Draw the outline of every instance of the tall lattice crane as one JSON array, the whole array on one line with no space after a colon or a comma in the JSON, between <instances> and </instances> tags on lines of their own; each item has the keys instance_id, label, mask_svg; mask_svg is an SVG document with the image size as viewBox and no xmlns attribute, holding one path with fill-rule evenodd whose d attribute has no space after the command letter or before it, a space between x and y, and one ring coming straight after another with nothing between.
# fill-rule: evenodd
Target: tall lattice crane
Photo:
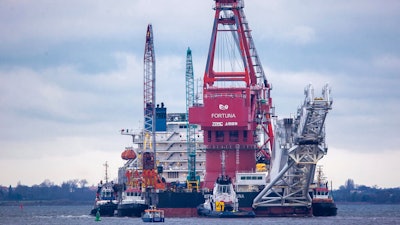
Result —
<instances>
[{"instance_id":1,"label":"tall lattice crane","mask_svg":"<svg viewBox=\"0 0 400 225\"><path fill-rule=\"evenodd\" d=\"M152 26L150 23L147 28L146 37L144 56L144 118L143 139L144 137L143 146L143 151L142 160L143 170L142 175L145 186L151 188L162 188L157 186L161 182L156 182L159 178L156 171L156 163L157 165L156 156L156 110L155 106L156 98L155 94L156 84L155 56L153 40L153 35Z\"/></svg>"},{"instance_id":2,"label":"tall lattice crane","mask_svg":"<svg viewBox=\"0 0 400 225\"><path fill-rule=\"evenodd\" d=\"M131 135L134 143L136 138L142 139L143 143L143 153L141 157L142 160L140 161L133 159L128 159L122 170L125 170L130 167L136 167L145 170L149 171L155 169L156 156L155 133L155 124L156 118L155 107L155 77L156 73L155 58L154 46L153 41L153 36L152 25L148 24L146 32L144 55L143 61L144 65L144 70L143 74L144 80L143 84L144 116L144 120L143 133L139 135L131 132L133 130L126 129L122 129L121 132L122 135ZM151 179L150 177L147 179Z\"/></svg>"},{"instance_id":3,"label":"tall lattice crane","mask_svg":"<svg viewBox=\"0 0 400 225\"><path fill-rule=\"evenodd\" d=\"M152 136L152 144L146 142L147 146L144 146L145 151L148 150L152 150L154 153L155 145L154 146L155 139L154 137L155 133L155 103L156 99L155 92L156 85L155 81L156 73L156 67L154 47L153 40L153 35L152 26L150 23L147 28L146 37L144 56L144 88L143 92L144 100L144 129L145 135L149 140Z\"/></svg>"},{"instance_id":4,"label":"tall lattice crane","mask_svg":"<svg viewBox=\"0 0 400 225\"><path fill-rule=\"evenodd\" d=\"M197 125L189 123L189 108L193 106L195 102L194 85L194 74L193 69L192 54L190 48L187 49L186 66L186 108L187 130L187 145L188 165L187 186L189 190L199 190L200 177L196 175L196 127Z\"/></svg>"}]
</instances>

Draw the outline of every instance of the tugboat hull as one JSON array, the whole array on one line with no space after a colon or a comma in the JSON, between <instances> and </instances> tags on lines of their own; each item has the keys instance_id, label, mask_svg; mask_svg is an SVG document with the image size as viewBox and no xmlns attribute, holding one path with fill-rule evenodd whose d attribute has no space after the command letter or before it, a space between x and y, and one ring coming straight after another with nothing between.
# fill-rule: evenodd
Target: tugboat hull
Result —
<instances>
[{"instance_id":1,"label":"tugboat hull","mask_svg":"<svg viewBox=\"0 0 400 225\"><path fill-rule=\"evenodd\" d=\"M197 212L199 216L209 217L214 218L253 218L256 216L254 212L252 211L224 211L220 212L216 211L212 211L207 209L205 209L203 204L202 204L197 208Z\"/></svg>"},{"instance_id":2,"label":"tugboat hull","mask_svg":"<svg viewBox=\"0 0 400 225\"><path fill-rule=\"evenodd\" d=\"M95 216L99 210L100 216L114 216L115 211L117 208L117 204L110 202L108 202L108 203L100 205L97 205L92 209L90 214L94 216Z\"/></svg>"},{"instance_id":3,"label":"tugboat hull","mask_svg":"<svg viewBox=\"0 0 400 225\"><path fill-rule=\"evenodd\" d=\"M337 208L335 203L325 202L320 202L316 203L313 203L312 206L312 210L313 216L336 216L337 214Z\"/></svg>"}]
</instances>

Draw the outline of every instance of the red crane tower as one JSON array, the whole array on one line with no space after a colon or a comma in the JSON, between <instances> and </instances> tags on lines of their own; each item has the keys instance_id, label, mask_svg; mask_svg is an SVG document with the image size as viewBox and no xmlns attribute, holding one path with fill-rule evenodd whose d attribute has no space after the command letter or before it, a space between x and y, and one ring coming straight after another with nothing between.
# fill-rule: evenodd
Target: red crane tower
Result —
<instances>
[{"instance_id":1,"label":"red crane tower","mask_svg":"<svg viewBox=\"0 0 400 225\"><path fill-rule=\"evenodd\" d=\"M244 3L240 0L215 0L215 15L208 56L204 75L203 92L203 106L195 105L189 109L189 123L194 124L200 124L204 133L204 143L206 147L206 162L205 187L212 188L218 176L223 175L234 177L237 172L247 172L254 171L257 160L268 159L273 145L273 132L270 118L272 114L272 100L270 96L270 85L267 80L258 57L247 21L243 11Z\"/></svg>"}]
</instances>

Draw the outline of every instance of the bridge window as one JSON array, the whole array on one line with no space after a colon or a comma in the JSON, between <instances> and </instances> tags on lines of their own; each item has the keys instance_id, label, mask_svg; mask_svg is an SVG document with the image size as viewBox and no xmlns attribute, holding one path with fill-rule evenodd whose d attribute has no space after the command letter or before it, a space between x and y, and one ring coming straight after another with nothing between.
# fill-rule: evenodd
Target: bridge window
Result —
<instances>
[{"instance_id":1,"label":"bridge window","mask_svg":"<svg viewBox=\"0 0 400 225\"><path fill-rule=\"evenodd\" d=\"M239 132L237 131L230 131L229 134L229 141L232 142L238 142L239 140Z\"/></svg>"},{"instance_id":2,"label":"bridge window","mask_svg":"<svg viewBox=\"0 0 400 225\"><path fill-rule=\"evenodd\" d=\"M216 131L216 142L224 142L224 132L222 131Z\"/></svg>"},{"instance_id":3,"label":"bridge window","mask_svg":"<svg viewBox=\"0 0 400 225\"><path fill-rule=\"evenodd\" d=\"M247 142L247 138L248 134L247 131L243 131L243 141L246 142Z\"/></svg>"},{"instance_id":4,"label":"bridge window","mask_svg":"<svg viewBox=\"0 0 400 225\"><path fill-rule=\"evenodd\" d=\"M168 178L178 178L179 176L178 177L178 172L168 172L167 174Z\"/></svg>"},{"instance_id":5,"label":"bridge window","mask_svg":"<svg viewBox=\"0 0 400 225\"><path fill-rule=\"evenodd\" d=\"M231 190L230 191L230 186L228 185L220 185L218 188L218 193L226 193L230 194Z\"/></svg>"},{"instance_id":6,"label":"bridge window","mask_svg":"<svg viewBox=\"0 0 400 225\"><path fill-rule=\"evenodd\" d=\"M240 180L262 180L262 176L242 176L241 175Z\"/></svg>"}]
</instances>

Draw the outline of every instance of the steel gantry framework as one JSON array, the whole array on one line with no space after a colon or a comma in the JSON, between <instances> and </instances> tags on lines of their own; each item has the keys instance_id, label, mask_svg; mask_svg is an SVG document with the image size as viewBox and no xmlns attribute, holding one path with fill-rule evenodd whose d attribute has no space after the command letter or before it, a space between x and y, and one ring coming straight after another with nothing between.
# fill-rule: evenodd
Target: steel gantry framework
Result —
<instances>
[{"instance_id":1,"label":"steel gantry framework","mask_svg":"<svg viewBox=\"0 0 400 225\"><path fill-rule=\"evenodd\" d=\"M270 176L270 182L259 194L254 200L253 204L253 208L258 208L274 206L288 207L301 206L309 208L311 205L311 198L309 194L309 189L314 177L316 164L323 156L327 154L327 147L325 143L325 119L329 110L331 110L332 100L330 96L330 88L326 84L322 90L322 97L314 97L314 92L311 84L305 88L305 99L303 104L298 110L296 118L289 118L277 121L275 126L276 140L276 145L273 152L272 169Z\"/></svg>"}]
</instances>

